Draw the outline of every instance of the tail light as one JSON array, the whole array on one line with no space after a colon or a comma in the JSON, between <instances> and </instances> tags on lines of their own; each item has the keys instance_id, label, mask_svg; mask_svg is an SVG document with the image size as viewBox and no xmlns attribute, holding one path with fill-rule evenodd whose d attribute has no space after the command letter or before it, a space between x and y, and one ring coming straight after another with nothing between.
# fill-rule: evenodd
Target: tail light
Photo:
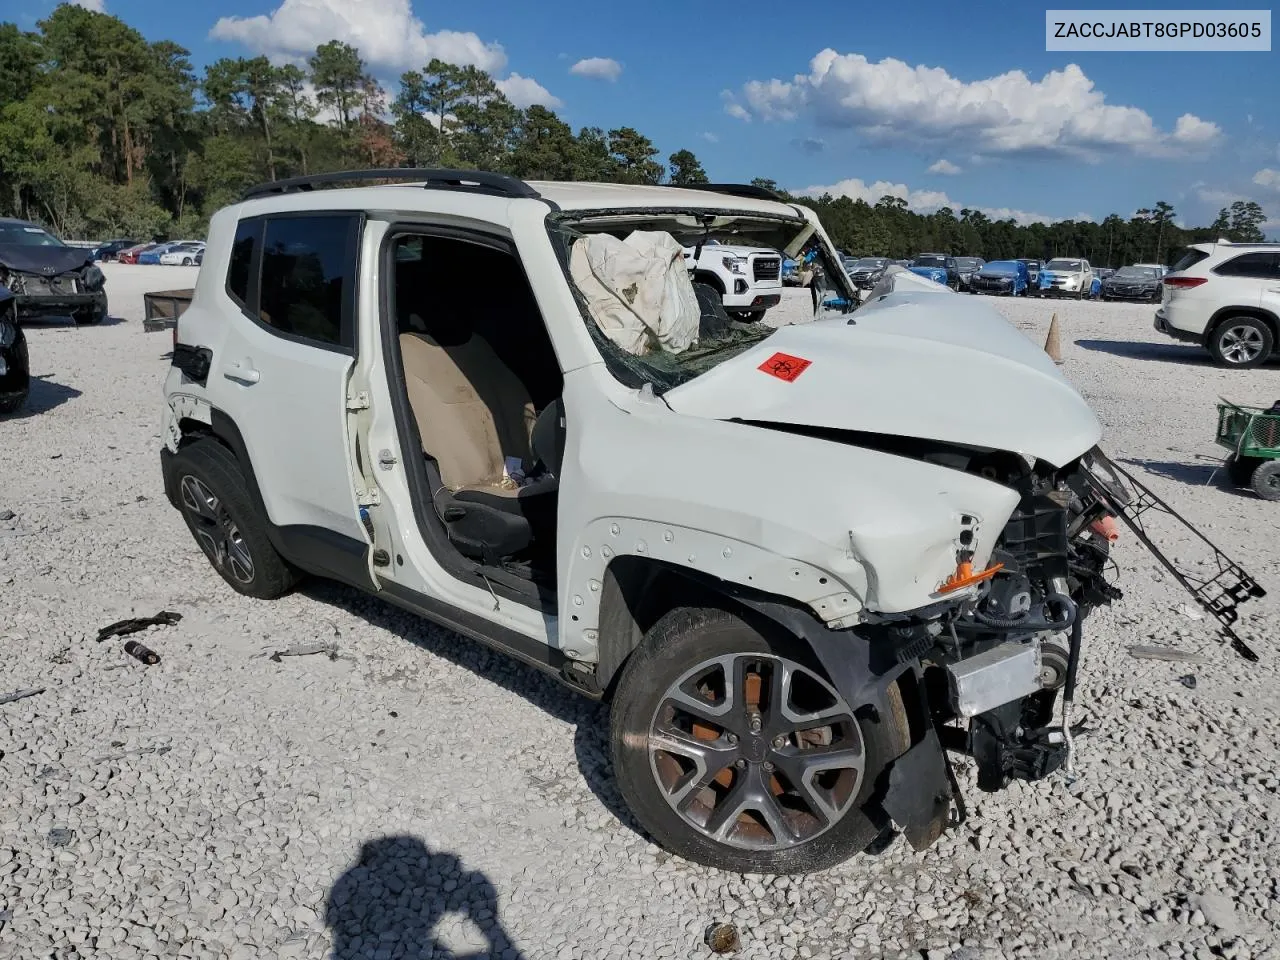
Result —
<instances>
[{"instance_id":1,"label":"tail light","mask_svg":"<svg viewBox=\"0 0 1280 960\"><path fill-rule=\"evenodd\" d=\"M1167 286L1178 289L1191 289L1200 286L1207 282L1207 278L1195 277L1165 277L1162 282Z\"/></svg>"}]
</instances>

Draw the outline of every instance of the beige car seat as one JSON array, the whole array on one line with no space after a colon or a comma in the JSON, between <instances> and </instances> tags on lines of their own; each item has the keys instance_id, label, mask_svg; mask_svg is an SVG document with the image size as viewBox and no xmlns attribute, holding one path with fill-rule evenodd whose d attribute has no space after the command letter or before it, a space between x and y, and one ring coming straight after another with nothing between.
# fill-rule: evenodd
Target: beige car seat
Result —
<instances>
[{"instance_id":1,"label":"beige car seat","mask_svg":"<svg viewBox=\"0 0 1280 960\"><path fill-rule=\"evenodd\" d=\"M470 490L515 497L519 487L507 477L504 469L507 458L514 457L527 464L531 461L530 436L537 416L527 390L484 339L473 334L458 344L442 344L425 333L410 332L399 336L409 400L418 426L424 452L437 462L443 484L450 492Z\"/></svg>"}]
</instances>

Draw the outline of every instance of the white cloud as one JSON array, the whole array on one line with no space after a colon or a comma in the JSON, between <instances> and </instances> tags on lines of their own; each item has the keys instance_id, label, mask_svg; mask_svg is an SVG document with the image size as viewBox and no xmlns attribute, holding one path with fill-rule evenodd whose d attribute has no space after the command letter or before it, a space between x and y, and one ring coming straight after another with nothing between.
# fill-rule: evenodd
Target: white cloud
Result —
<instances>
[{"instance_id":1,"label":"white cloud","mask_svg":"<svg viewBox=\"0 0 1280 960\"><path fill-rule=\"evenodd\" d=\"M1266 189L1272 190L1280 192L1280 170L1265 168L1256 172L1253 178L1253 183Z\"/></svg>"},{"instance_id":2,"label":"white cloud","mask_svg":"<svg viewBox=\"0 0 1280 960\"><path fill-rule=\"evenodd\" d=\"M1137 107L1110 104L1077 64L1033 80L1020 70L966 83L938 67L914 66L889 57L875 64L860 54L841 54L826 48L811 60L808 73L786 80L750 81L741 88L741 102L731 93L725 96L725 111L742 119L791 120L806 114L829 126L851 128L873 143L924 146L962 143L980 155L1051 153L1095 161L1105 151L1126 151L1149 156L1170 156L1205 150L1222 135L1218 125L1187 113L1177 119L1173 131L1160 130L1149 114Z\"/></svg>"},{"instance_id":3,"label":"white cloud","mask_svg":"<svg viewBox=\"0 0 1280 960\"><path fill-rule=\"evenodd\" d=\"M712 132L703 132L700 136L706 141L710 143L719 143L719 136Z\"/></svg>"},{"instance_id":4,"label":"white cloud","mask_svg":"<svg viewBox=\"0 0 1280 960\"><path fill-rule=\"evenodd\" d=\"M944 175L956 175L962 173L962 168L944 158L941 158L928 168L929 173Z\"/></svg>"},{"instance_id":5,"label":"white cloud","mask_svg":"<svg viewBox=\"0 0 1280 960\"><path fill-rule=\"evenodd\" d=\"M497 81L497 88L517 107L523 109L535 104L551 108L556 108L562 105L561 101L535 80L514 72L505 79Z\"/></svg>"},{"instance_id":6,"label":"white cloud","mask_svg":"<svg viewBox=\"0 0 1280 960\"><path fill-rule=\"evenodd\" d=\"M745 122L750 122L752 118L750 112L735 100L732 92L728 90L724 90L721 94L721 98L724 103L724 109L727 115Z\"/></svg>"},{"instance_id":7,"label":"white cloud","mask_svg":"<svg viewBox=\"0 0 1280 960\"><path fill-rule=\"evenodd\" d=\"M282 59L310 56L317 46L336 38L357 47L365 61L377 67L400 69L422 68L433 57L458 65L473 65L492 73L501 70L506 65L506 55L500 44L483 42L475 33L446 30L428 34L422 21L414 16L409 0L284 0L270 15L219 18L210 32L210 38L239 42L253 51Z\"/></svg>"},{"instance_id":8,"label":"white cloud","mask_svg":"<svg viewBox=\"0 0 1280 960\"><path fill-rule=\"evenodd\" d=\"M97 13L105 13L105 4L104 0L68 0L69 3Z\"/></svg>"},{"instance_id":9,"label":"white cloud","mask_svg":"<svg viewBox=\"0 0 1280 960\"><path fill-rule=\"evenodd\" d=\"M813 186L793 192L803 196L819 197L827 193L834 197L844 196L854 200L861 200L872 205L886 195L903 199L911 210L922 213L931 213L943 207L949 207L956 212L971 205L954 202L945 192L929 190L913 190L905 184L879 181L869 184L858 178L850 178L829 186ZM1011 218L1020 223L1044 222L1049 223L1061 219L1042 214L1004 207L973 207L994 220Z\"/></svg>"},{"instance_id":10,"label":"white cloud","mask_svg":"<svg viewBox=\"0 0 1280 960\"><path fill-rule=\"evenodd\" d=\"M597 79L607 80L611 82L616 81L623 71L622 65L617 61L610 58L592 57L579 60L570 68L570 74Z\"/></svg>"}]
</instances>

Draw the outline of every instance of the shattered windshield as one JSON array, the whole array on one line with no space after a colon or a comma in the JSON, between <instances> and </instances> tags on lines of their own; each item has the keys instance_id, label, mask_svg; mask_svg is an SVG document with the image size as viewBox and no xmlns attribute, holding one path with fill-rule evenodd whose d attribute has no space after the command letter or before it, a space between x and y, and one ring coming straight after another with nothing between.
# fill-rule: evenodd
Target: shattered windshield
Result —
<instances>
[{"instance_id":1,"label":"shattered windshield","mask_svg":"<svg viewBox=\"0 0 1280 960\"><path fill-rule=\"evenodd\" d=\"M0 245L23 246L33 247L40 246L50 246L59 247L63 246L62 242L41 228L26 223L16 222L5 223L0 221Z\"/></svg>"},{"instance_id":2,"label":"shattered windshield","mask_svg":"<svg viewBox=\"0 0 1280 960\"><path fill-rule=\"evenodd\" d=\"M724 264L729 280L708 272L701 263L696 273L686 251L700 243L765 249L795 260L805 289L790 291L786 314L794 322L848 313L855 305L841 260L806 220L705 214L688 211L621 211L551 224L550 231L589 330L605 362L620 381L637 389L647 384L658 394L685 383L767 339L777 327L763 318L780 304L784 292L776 277L756 286L732 264Z\"/></svg>"}]
</instances>

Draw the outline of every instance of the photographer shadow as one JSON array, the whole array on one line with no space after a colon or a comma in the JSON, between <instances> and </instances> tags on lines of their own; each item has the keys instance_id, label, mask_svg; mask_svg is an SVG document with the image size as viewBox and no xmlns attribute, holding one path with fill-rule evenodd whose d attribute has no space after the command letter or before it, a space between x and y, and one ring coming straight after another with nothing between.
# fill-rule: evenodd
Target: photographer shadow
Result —
<instances>
[{"instance_id":1,"label":"photographer shadow","mask_svg":"<svg viewBox=\"0 0 1280 960\"><path fill-rule=\"evenodd\" d=\"M357 863L344 872L331 889L326 904L324 921L332 934L332 960L481 960L524 960L504 930L499 917L496 889L482 872L466 870L457 855L432 850L417 836L386 836L363 843Z\"/></svg>"}]
</instances>

